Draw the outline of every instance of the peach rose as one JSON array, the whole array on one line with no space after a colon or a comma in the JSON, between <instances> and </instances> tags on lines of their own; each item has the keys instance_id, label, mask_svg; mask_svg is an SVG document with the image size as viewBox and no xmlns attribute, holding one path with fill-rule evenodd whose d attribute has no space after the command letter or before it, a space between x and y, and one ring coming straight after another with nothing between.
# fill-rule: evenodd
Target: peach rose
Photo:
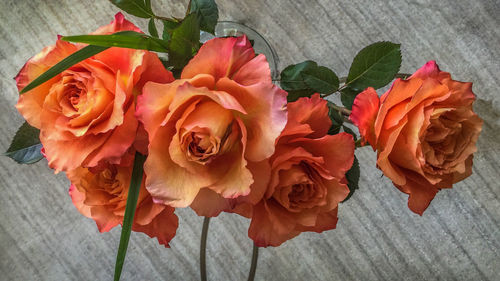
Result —
<instances>
[{"instance_id":1,"label":"peach rose","mask_svg":"<svg viewBox=\"0 0 500 281\"><path fill-rule=\"evenodd\" d=\"M86 168L80 167L74 170L67 172L67 176L71 183L69 193L76 208L85 216L91 218L95 221L100 232L107 232L119 224L122 224L125 210L130 182L132 175L133 161L133 154L127 154L121 164L102 164L95 168ZM143 180L139 194L138 201L132 227L132 231L143 232L152 238L156 237L160 243L168 247L168 243L175 235L178 224L178 219L174 212L174 208L160 204L155 204L145 188Z\"/></svg>"},{"instance_id":2,"label":"peach rose","mask_svg":"<svg viewBox=\"0 0 500 281\"><path fill-rule=\"evenodd\" d=\"M328 114L327 102L316 94L309 98L301 98L294 102L288 104L288 123L277 141L275 154L269 160L271 167L271 179L262 191L263 195L261 200L252 208L251 217L251 222L248 233L258 247L277 246L305 231L320 232L336 228L338 203L345 199L349 192L344 175L352 167L355 146L353 138L350 134L344 133L333 135L326 135L332 124ZM247 210L243 207L235 211L244 215ZM261 191L254 189L251 193Z\"/></svg>"},{"instance_id":3,"label":"peach rose","mask_svg":"<svg viewBox=\"0 0 500 281\"><path fill-rule=\"evenodd\" d=\"M81 166L94 167L102 160L116 164L134 142L139 123L134 116L135 112L134 98L141 93L142 87L146 81L168 82L173 80L172 74L165 69L156 54L147 51L118 48L111 48L73 66L36 88L20 96L16 107L30 125L40 129L40 140L44 147L49 164L57 172L71 170ZM55 45L46 48L27 62L16 77L18 89L22 90L26 85L55 64L84 46L80 44L75 45L58 39ZM100 28L93 34L109 34L119 31L128 30L141 31L126 19L119 12L110 24Z\"/></svg>"},{"instance_id":4,"label":"peach rose","mask_svg":"<svg viewBox=\"0 0 500 281\"><path fill-rule=\"evenodd\" d=\"M475 96L471 89L472 84L452 80L449 73L440 71L435 61L430 61L406 80L397 79L389 90L379 99L374 89L368 88L356 97L350 118L359 128L360 133L378 153L377 166L392 180L395 186L405 193L409 194L408 205L412 211L421 215L441 188L451 188L453 184L471 175L471 170L473 154L476 150L476 142L481 131L482 121L471 109Z\"/></svg>"},{"instance_id":5,"label":"peach rose","mask_svg":"<svg viewBox=\"0 0 500 281\"><path fill-rule=\"evenodd\" d=\"M269 66L263 54L256 56L249 40L245 37L237 38L215 38L205 43L196 55L183 70L180 79L168 84L163 84L150 82L145 85L142 96L138 98L137 114L149 135L149 155L145 163L146 187L156 201L176 207L187 207L202 188L209 189L228 199L248 194L255 177L260 177L249 169L251 164L268 158L274 151L274 142L286 124L286 92L272 84ZM205 204L211 204L207 198Z\"/></svg>"}]
</instances>

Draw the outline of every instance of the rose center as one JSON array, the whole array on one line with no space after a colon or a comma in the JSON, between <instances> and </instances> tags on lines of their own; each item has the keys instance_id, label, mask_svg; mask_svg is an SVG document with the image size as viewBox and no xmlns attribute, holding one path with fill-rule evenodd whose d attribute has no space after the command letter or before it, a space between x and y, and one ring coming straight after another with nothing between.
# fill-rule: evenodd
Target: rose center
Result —
<instances>
[{"instance_id":1,"label":"rose center","mask_svg":"<svg viewBox=\"0 0 500 281\"><path fill-rule=\"evenodd\" d=\"M302 171L303 175L300 180L300 181L292 185L290 191L288 195L289 209L292 210L300 211L301 209L312 208L323 204L324 199L325 195L325 190L320 179L315 169L305 162L301 162L298 166L301 171Z\"/></svg>"},{"instance_id":2,"label":"rose center","mask_svg":"<svg viewBox=\"0 0 500 281\"><path fill-rule=\"evenodd\" d=\"M80 81L73 83L66 86L67 88L65 92L66 92L66 98L68 99L69 103L73 108L75 111L79 111L82 105L85 95L86 90L85 89L84 85Z\"/></svg>"},{"instance_id":3,"label":"rose center","mask_svg":"<svg viewBox=\"0 0 500 281\"><path fill-rule=\"evenodd\" d=\"M214 157L219 151L220 142L212 136L203 133L191 132L185 141L186 147L185 152L189 161L193 161L202 164L206 164L212 161Z\"/></svg>"},{"instance_id":4,"label":"rose center","mask_svg":"<svg viewBox=\"0 0 500 281\"><path fill-rule=\"evenodd\" d=\"M438 116L431 116L430 123L427 129L422 143L423 151L425 156L427 169L437 172L443 169L447 169L448 164L456 158L457 152L463 145L463 138L460 137L463 131L461 122L455 118L453 111L447 111L447 112L436 114Z\"/></svg>"},{"instance_id":5,"label":"rose center","mask_svg":"<svg viewBox=\"0 0 500 281\"><path fill-rule=\"evenodd\" d=\"M102 187L104 192L108 193L115 196L121 194L123 190L122 189L119 181L117 177L118 172L115 166L110 166L105 169L99 172L98 175L98 182L100 183L98 186Z\"/></svg>"},{"instance_id":6,"label":"rose center","mask_svg":"<svg viewBox=\"0 0 500 281\"><path fill-rule=\"evenodd\" d=\"M81 114L88 107L87 94L87 89L88 77L81 77L77 76L70 72L64 75L60 83L54 86L53 90L54 92L61 111L66 117L73 118Z\"/></svg>"},{"instance_id":7,"label":"rose center","mask_svg":"<svg viewBox=\"0 0 500 281\"><path fill-rule=\"evenodd\" d=\"M311 182L305 182L303 183L295 184L292 186L292 190L288 197L289 197L290 203L293 204L298 205L305 202L309 201L314 194L315 189L315 185Z\"/></svg>"}]
</instances>

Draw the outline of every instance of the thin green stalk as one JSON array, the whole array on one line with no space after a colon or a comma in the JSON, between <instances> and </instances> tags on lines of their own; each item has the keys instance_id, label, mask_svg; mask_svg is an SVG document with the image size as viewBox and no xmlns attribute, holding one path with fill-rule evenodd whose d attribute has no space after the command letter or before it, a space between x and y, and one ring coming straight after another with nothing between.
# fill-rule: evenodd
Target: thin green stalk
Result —
<instances>
[{"instance_id":1,"label":"thin green stalk","mask_svg":"<svg viewBox=\"0 0 500 281\"><path fill-rule=\"evenodd\" d=\"M405 79L411 76L413 74L403 73L397 73L395 76L395 78L400 78Z\"/></svg>"},{"instance_id":2,"label":"thin green stalk","mask_svg":"<svg viewBox=\"0 0 500 281\"><path fill-rule=\"evenodd\" d=\"M210 219L210 217L205 217L203 223L201 238L200 249L200 277L201 281L207 281L206 266L206 247L208 231Z\"/></svg>"},{"instance_id":3,"label":"thin green stalk","mask_svg":"<svg viewBox=\"0 0 500 281\"><path fill-rule=\"evenodd\" d=\"M363 145L362 141L363 141L361 137L359 139L355 141L355 147L358 148L366 146L370 145L366 142Z\"/></svg>"},{"instance_id":4,"label":"thin green stalk","mask_svg":"<svg viewBox=\"0 0 500 281\"><path fill-rule=\"evenodd\" d=\"M126 206L122 227L118 251L115 266L114 280L119 281L121 274L126 254L130 236L131 232L132 224L138 199L138 197L143 176L143 165L145 161L146 156L136 152L135 156L134 163L131 180L127 197L127 201Z\"/></svg>"},{"instance_id":5,"label":"thin green stalk","mask_svg":"<svg viewBox=\"0 0 500 281\"><path fill-rule=\"evenodd\" d=\"M338 106L332 103L327 104L333 109L339 112L343 115L348 116L351 114L351 110L347 109L348 108Z\"/></svg>"},{"instance_id":6,"label":"thin green stalk","mask_svg":"<svg viewBox=\"0 0 500 281\"><path fill-rule=\"evenodd\" d=\"M340 83L345 83L345 84L340 87L337 90L337 91L321 96L324 98L333 94L341 92L344 89L351 83L349 82L346 83L347 80L347 77L343 77L339 78L339 80ZM394 78L400 78L405 79L412 75L411 74L405 73L397 73Z\"/></svg>"},{"instance_id":7,"label":"thin green stalk","mask_svg":"<svg viewBox=\"0 0 500 281\"><path fill-rule=\"evenodd\" d=\"M253 247L252 256L251 265L248 278L248 281L253 281L255 277L257 267L258 257L258 253L259 247L254 244Z\"/></svg>"}]
</instances>

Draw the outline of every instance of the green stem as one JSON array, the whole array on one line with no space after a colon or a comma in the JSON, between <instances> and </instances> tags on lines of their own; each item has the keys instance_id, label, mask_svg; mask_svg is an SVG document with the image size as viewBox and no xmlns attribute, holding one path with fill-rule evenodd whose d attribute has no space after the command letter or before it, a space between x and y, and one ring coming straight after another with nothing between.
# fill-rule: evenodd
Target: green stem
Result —
<instances>
[{"instance_id":1,"label":"green stem","mask_svg":"<svg viewBox=\"0 0 500 281\"><path fill-rule=\"evenodd\" d=\"M365 143L363 146L362 142L362 138L360 137L359 139L355 141L355 147L358 148L363 147L369 145L368 143Z\"/></svg>"},{"instance_id":2,"label":"green stem","mask_svg":"<svg viewBox=\"0 0 500 281\"><path fill-rule=\"evenodd\" d=\"M201 239L200 248L200 277L201 281L207 281L206 266L206 248L208 231L210 219L210 217L205 217L203 223Z\"/></svg>"},{"instance_id":3,"label":"green stem","mask_svg":"<svg viewBox=\"0 0 500 281\"><path fill-rule=\"evenodd\" d=\"M346 83L347 80L347 77L341 77L339 80L340 83L344 83L346 84L342 85L337 91L321 96L324 98L333 94L340 92L347 87L350 83L351 82ZM396 74L395 74L394 78L400 78L405 79L410 76L411 76L411 74L403 73L398 73Z\"/></svg>"},{"instance_id":4,"label":"green stem","mask_svg":"<svg viewBox=\"0 0 500 281\"><path fill-rule=\"evenodd\" d=\"M258 253L259 247L257 247L254 243L253 247L252 256L251 265L248 278L248 281L253 281L255 277L257 265L258 259Z\"/></svg>"},{"instance_id":5,"label":"green stem","mask_svg":"<svg viewBox=\"0 0 500 281\"><path fill-rule=\"evenodd\" d=\"M155 15L154 18L160 20L168 21L170 22L176 23L180 22L176 19L164 17Z\"/></svg>"},{"instance_id":6,"label":"green stem","mask_svg":"<svg viewBox=\"0 0 500 281\"><path fill-rule=\"evenodd\" d=\"M397 73L395 76L395 78L400 78L405 79L411 76L413 74L403 73Z\"/></svg>"},{"instance_id":7,"label":"green stem","mask_svg":"<svg viewBox=\"0 0 500 281\"><path fill-rule=\"evenodd\" d=\"M349 116L351 114L351 110L347 109L348 108L338 106L332 103L329 103L329 106L333 109L337 111L346 116Z\"/></svg>"},{"instance_id":8,"label":"green stem","mask_svg":"<svg viewBox=\"0 0 500 281\"><path fill-rule=\"evenodd\" d=\"M352 124L354 123L350 120L349 119L350 113L351 115L351 110L347 109L348 108L338 106L331 102L328 102L328 107L340 113L343 121L348 123Z\"/></svg>"}]
</instances>

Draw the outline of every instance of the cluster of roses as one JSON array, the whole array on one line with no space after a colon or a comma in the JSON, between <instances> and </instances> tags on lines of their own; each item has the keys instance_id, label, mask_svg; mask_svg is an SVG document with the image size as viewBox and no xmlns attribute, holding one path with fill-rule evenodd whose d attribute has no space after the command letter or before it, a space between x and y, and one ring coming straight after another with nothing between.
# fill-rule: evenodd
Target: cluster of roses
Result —
<instances>
[{"instance_id":1,"label":"cluster of roses","mask_svg":"<svg viewBox=\"0 0 500 281\"><path fill-rule=\"evenodd\" d=\"M40 139L50 167L57 171L65 171L71 183L70 194L74 204L82 214L95 220L100 231L108 231L123 221L135 152L147 155L142 183L132 229L156 238L166 247L175 234L179 222L173 208L190 206L199 216L217 216L221 211L237 213L251 219L249 235L258 246L276 246L306 231L322 232L336 227L338 205L349 193L345 173L352 167L355 147L353 137L346 133L328 135L331 124L327 102L317 94L287 104L287 93L272 83L269 66L264 55L256 55L248 39L244 36L236 38L217 38L206 42L177 79L164 67L155 53L142 50L110 48L71 67L44 84L20 96L17 108L30 125L40 129ZM361 135L378 151L378 165L400 190L409 194L409 209L421 214L439 189L448 187L471 174L472 155L482 122L472 111L473 95L470 84L454 81L431 61L407 80L396 80L392 87L380 100L372 88L365 90L355 101L350 119L359 127ZM84 46L58 40L54 46L48 47L28 61L16 78L19 91L41 73ZM118 13L113 21L93 34L109 34L125 30L141 31Z\"/></svg>"}]
</instances>

